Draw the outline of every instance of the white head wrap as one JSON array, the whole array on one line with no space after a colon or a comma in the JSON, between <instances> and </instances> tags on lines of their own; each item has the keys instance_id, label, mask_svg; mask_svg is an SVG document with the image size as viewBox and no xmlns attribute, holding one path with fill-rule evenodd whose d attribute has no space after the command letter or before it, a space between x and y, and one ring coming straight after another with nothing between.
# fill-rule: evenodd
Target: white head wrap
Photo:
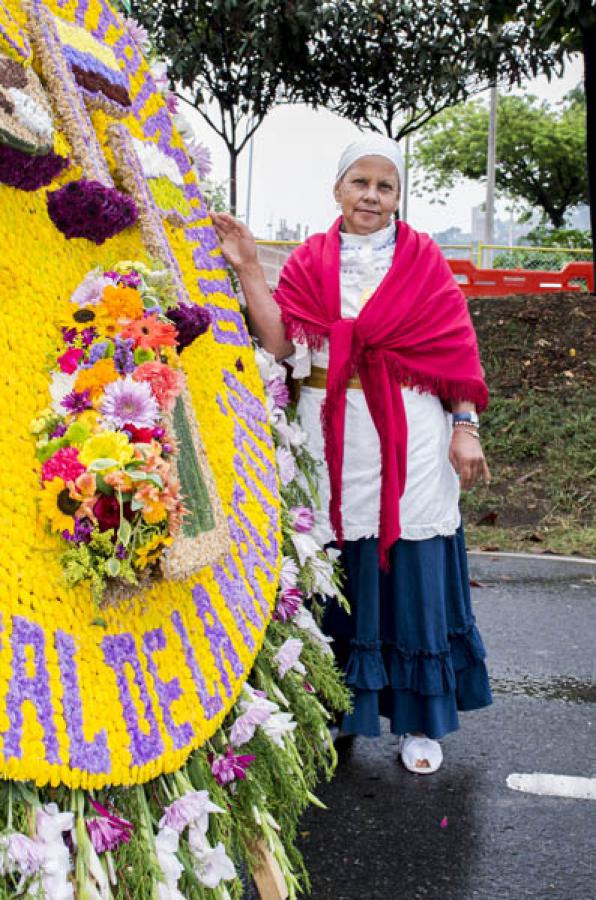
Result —
<instances>
[{"instance_id":1,"label":"white head wrap","mask_svg":"<svg viewBox=\"0 0 596 900\"><path fill-rule=\"evenodd\" d=\"M381 156L393 163L398 173L400 188L403 187L405 168L404 157L396 141L380 134L372 133L360 138L347 146L339 159L336 181L342 178L346 171L361 158L372 155Z\"/></svg>"}]
</instances>

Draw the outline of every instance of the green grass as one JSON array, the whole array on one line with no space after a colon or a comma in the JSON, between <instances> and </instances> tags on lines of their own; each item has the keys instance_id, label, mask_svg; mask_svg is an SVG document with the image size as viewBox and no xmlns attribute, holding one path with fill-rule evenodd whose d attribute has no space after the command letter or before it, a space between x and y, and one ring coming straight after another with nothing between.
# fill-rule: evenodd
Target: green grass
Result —
<instances>
[{"instance_id":1,"label":"green grass","mask_svg":"<svg viewBox=\"0 0 596 900\"><path fill-rule=\"evenodd\" d=\"M596 557L596 528L594 517L596 486L596 457L595 446L596 418L590 357L591 326L589 301L578 302L578 295L543 295L543 297L472 301L472 309L491 395L491 405L482 418L482 443L493 475L490 487L479 486L461 499L468 547L578 555Z\"/></svg>"}]
</instances>

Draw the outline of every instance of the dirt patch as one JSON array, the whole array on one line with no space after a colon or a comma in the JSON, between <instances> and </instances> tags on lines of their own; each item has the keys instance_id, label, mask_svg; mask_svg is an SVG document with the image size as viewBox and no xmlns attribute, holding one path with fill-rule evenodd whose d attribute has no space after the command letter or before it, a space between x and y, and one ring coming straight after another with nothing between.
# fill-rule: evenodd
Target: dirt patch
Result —
<instances>
[{"instance_id":1,"label":"dirt patch","mask_svg":"<svg viewBox=\"0 0 596 900\"><path fill-rule=\"evenodd\" d=\"M596 427L594 396L594 369L596 362L596 337L594 333L596 298L586 294L559 293L470 300L470 306L491 396L491 405L483 417L483 444L494 477L490 489L478 488L464 498L463 509L473 543L513 549L522 548L543 551L596 554L596 537L593 517L596 463L592 436Z\"/></svg>"}]
</instances>

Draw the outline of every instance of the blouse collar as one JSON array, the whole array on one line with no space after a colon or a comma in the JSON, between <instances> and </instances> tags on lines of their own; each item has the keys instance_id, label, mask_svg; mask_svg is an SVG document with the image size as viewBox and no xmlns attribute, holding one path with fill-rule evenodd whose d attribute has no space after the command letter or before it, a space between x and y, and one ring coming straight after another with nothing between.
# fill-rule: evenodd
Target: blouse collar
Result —
<instances>
[{"instance_id":1,"label":"blouse collar","mask_svg":"<svg viewBox=\"0 0 596 900\"><path fill-rule=\"evenodd\" d=\"M392 220L386 227L368 235L363 235L347 233L340 230L339 234L342 249L350 249L371 248L374 250L379 250L394 244L396 235L396 224Z\"/></svg>"}]
</instances>

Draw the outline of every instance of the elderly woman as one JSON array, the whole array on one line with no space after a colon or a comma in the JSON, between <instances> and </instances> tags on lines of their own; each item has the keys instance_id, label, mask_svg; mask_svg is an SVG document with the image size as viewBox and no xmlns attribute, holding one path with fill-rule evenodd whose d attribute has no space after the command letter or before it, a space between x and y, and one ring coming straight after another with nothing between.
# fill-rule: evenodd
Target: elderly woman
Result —
<instances>
[{"instance_id":1,"label":"elderly woman","mask_svg":"<svg viewBox=\"0 0 596 900\"><path fill-rule=\"evenodd\" d=\"M302 379L298 409L312 455L322 461L321 484L322 509L317 513L318 534L341 547L351 616L331 604L324 621L353 692L353 712L343 717L342 733L378 736L380 714L389 718L392 732L400 736L399 754L406 769L423 775L437 771L443 759L439 738L459 727L458 712L491 704L483 647L471 609L465 550L458 505L459 489L469 490L480 477L488 482L489 472L480 444L478 415L488 400L467 304L435 242L396 219L403 179L403 158L395 141L371 134L348 146L340 159L333 193L342 213L327 233L313 235L289 257L272 297L258 261L254 240L246 227L225 214L213 215L224 255L237 272L247 304L252 329L264 348L292 364L294 377Z\"/></svg>"}]
</instances>

